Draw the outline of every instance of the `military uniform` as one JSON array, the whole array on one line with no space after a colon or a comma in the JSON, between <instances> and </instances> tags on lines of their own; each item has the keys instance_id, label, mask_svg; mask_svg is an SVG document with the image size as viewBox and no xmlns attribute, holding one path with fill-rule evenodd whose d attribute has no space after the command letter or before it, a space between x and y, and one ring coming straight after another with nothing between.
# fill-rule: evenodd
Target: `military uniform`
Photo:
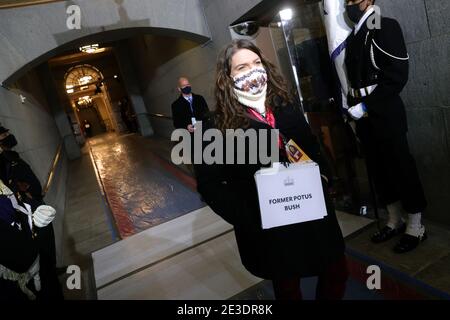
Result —
<instances>
[{"instance_id":1,"label":"military uniform","mask_svg":"<svg viewBox=\"0 0 450 320\"><path fill-rule=\"evenodd\" d=\"M357 26L357 32L352 32L347 41L347 45L345 62L350 84L348 99L349 106L354 106L361 102L365 104L368 115L356 121L356 130L366 155L368 167L374 178L376 190L382 201L386 205L401 201L404 211L413 214L421 212L426 208L427 204L414 160L410 152L406 135L408 128L405 108L400 93L408 81L409 58L400 26L396 20L382 17L381 22L381 29L370 29L365 22Z\"/></svg>"},{"instance_id":2,"label":"military uniform","mask_svg":"<svg viewBox=\"0 0 450 320\"><path fill-rule=\"evenodd\" d=\"M17 152L9 150L5 150L0 155L0 178L14 193L17 199L22 202L30 205L33 212L40 206L44 204L41 184L27 163L21 159ZM63 299L63 294L57 277L56 268L56 254L54 230L51 222L48 226L35 229L35 236L40 258L40 271L42 283L42 289L38 297L44 299Z\"/></svg>"}]
</instances>

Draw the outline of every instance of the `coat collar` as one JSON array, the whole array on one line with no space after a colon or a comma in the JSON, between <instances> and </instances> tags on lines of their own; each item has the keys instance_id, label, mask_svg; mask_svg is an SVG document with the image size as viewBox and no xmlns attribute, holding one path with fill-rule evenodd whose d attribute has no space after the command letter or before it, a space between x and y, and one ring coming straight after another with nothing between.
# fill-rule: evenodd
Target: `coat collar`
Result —
<instances>
[{"instance_id":1,"label":"coat collar","mask_svg":"<svg viewBox=\"0 0 450 320\"><path fill-rule=\"evenodd\" d=\"M373 6L367 10L356 25L354 29L354 33L355 35L362 29L368 29L367 26L366 20L375 12L375 10Z\"/></svg>"}]
</instances>

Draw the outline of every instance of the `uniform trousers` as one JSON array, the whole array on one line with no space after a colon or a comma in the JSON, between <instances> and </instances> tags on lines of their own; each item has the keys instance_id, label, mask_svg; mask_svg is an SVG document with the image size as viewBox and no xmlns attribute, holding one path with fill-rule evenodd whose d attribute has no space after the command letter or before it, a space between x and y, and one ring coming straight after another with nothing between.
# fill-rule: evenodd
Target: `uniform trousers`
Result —
<instances>
[{"instance_id":1,"label":"uniform trousers","mask_svg":"<svg viewBox=\"0 0 450 320\"><path fill-rule=\"evenodd\" d=\"M367 125L363 122L358 125L358 136L361 141L369 172L374 182L376 191L383 205L388 205L396 202L401 201L403 209L408 213L413 214L421 212L426 208L427 202L419 176L415 161L410 151L407 138L406 133L397 133L388 138L378 138L374 132L370 132L370 129L364 127Z\"/></svg>"}]
</instances>

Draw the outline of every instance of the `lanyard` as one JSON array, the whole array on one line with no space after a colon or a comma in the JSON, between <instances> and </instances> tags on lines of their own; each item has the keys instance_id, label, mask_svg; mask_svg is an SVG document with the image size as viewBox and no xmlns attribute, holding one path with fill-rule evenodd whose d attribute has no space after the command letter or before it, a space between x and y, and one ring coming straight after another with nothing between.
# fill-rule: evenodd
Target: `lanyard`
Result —
<instances>
[{"instance_id":1,"label":"lanyard","mask_svg":"<svg viewBox=\"0 0 450 320\"><path fill-rule=\"evenodd\" d=\"M288 142L286 138L281 132L279 132L278 143L280 149L285 153L291 163L303 162L311 160L307 154L291 139ZM250 117L256 121L262 122L267 124L275 129L275 118L270 108L267 109L266 114L266 118L263 117L258 113L254 110L248 107L248 113Z\"/></svg>"},{"instance_id":2,"label":"lanyard","mask_svg":"<svg viewBox=\"0 0 450 320\"><path fill-rule=\"evenodd\" d=\"M260 114L253 109L251 108L247 108L249 114L253 119L267 124L273 128L276 129L276 123L275 118L271 109L270 108L266 108L266 116L265 118ZM279 131L278 144L280 149L285 150L286 141L284 136Z\"/></svg>"}]
</instances>

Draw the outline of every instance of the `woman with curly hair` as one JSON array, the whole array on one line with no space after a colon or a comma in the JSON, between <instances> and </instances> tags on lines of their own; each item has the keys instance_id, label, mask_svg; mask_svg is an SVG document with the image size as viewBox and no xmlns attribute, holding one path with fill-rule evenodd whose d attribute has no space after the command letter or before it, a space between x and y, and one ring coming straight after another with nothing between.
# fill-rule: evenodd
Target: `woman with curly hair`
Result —
<instances>
[{"instance_id":1,"label":"woman with curly hair","mask_svg":"<svg viewBox=\"0 0 450 320\"><path fill-rule=\"evenodd\" d=\"M203 123L203 129L216 128L225 133L227 129L257 130L259 136L262 131L267 130L269 136L276 127L284 138L279 140L279 162L288 162L283 141L292 139L305 153L321 167L321 171L328 214L323 219L262 230L257 190L254 175L256 171L263 167L262 163L253 164L248 162L249 156L246 148L245 164L196 164L198 190L207 204L221 217L234 226L235 235L242 263L255 276L272 280L276 299L301 299L300 281L301 277L318 276L318 281L316 295L317 299L342 299L348 275L344 253L344 240L338 224L335 212L326 191L327 181L319 146L301 110L296 106L286 88L286 84L274 65L268 61L252 42L245 40L235 40L222 50L218 58L215 85L216 110Z\"/></svg>"}]
</instances>

